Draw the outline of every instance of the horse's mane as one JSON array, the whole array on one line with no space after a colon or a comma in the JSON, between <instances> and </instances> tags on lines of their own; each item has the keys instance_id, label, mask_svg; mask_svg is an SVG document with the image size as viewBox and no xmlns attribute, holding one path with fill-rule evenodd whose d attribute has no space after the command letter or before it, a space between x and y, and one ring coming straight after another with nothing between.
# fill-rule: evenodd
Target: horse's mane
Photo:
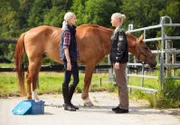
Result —
<instances>
[{"instance_id":1,"label":"horse's mane","mask_svg":"<svg viewBox=\"0 0 180 125\"><path fill-rule=\"evenodd\" d=\"M137 39L137 37L132 35L132 34L127 32L126 35L129 37L127 38L133 39Z\"/></svg>"}]
</instances>

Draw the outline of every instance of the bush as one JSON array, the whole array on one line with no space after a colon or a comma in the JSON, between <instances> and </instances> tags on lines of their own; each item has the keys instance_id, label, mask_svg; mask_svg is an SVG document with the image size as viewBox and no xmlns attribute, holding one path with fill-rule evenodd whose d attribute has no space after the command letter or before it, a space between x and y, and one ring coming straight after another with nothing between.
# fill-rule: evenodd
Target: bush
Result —
<instances>
[{"instance_id":1,"label":"bush","mask_svg":"<svg viewBox=\"0 0 180 125\"><path fill-rule=\"evenodd\" d=\"M12 62L8 59L4 57L0 57L0 63L10 63Z\"/></svg>"},{"instance_id":2,"label":"bush","mask_svg":"<svg viewBox=\"0 0 180 125\"><path fill-rule=\"evenodd\" d=\"M157 107L162 108L180 108L180 82L171 80L167 81L166 81L164 85L164 90L161 90L159 94L158 93L157 103Z\"/></svg>"}]
</instances>

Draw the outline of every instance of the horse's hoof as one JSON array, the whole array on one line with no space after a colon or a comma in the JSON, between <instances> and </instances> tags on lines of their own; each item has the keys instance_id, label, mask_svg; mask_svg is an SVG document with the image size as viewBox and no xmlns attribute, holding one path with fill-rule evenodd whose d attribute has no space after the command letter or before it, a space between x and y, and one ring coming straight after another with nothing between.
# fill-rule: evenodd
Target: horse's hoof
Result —
<instances>
[{"instance_id":1,"label":"horse's hoof","mask_svg":"<svg viewBox=\"0 0 180 125\"><path fill-rule=\"evenodd\" d=\"M89 107L90 107L94 106L90 99L88 98L86 99L84 99L84 106Z\"/></svg>"},{"instance_id":2,"label":"horse's hoof","mask_svg":"<svg viewBox=\"0 0 180 125\"><path fill-rule=\"evenodd\" d=\"M84 103L85 108L86 107L90 107L95 106L90 102L88 103Z\"/></svg>"}]
</instances>

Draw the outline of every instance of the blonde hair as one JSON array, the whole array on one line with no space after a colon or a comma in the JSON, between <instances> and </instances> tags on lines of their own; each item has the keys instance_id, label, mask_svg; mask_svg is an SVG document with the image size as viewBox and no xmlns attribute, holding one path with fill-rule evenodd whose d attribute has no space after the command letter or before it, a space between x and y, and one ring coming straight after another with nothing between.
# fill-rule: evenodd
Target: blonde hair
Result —
<instances>
[{"instance_id":1,"label":"blonde hair","mask_svg":"<svg viewBox=\"0 0 180 125\"><path fill-rule=\"evenodd\" d=\"M69 19L72 18L73 15L76 15L72 12L67 12L64 17L64 20L62 24L62 29L64 29L65 28L67 24Z\"/></svg>"},{"instance_id":2,"label":"blonde hair","mask_svg":"<svg viewBox=\"0 0 180 125\"><path fill-rule=\"evenodd\" d=\"M122 25L124 20L126 19L126 18L125 14L123 14L116 12L118 13L113 13L112 16L112 18L117 18L121 19L120 25Z\"/></svg>"}]
</instances>

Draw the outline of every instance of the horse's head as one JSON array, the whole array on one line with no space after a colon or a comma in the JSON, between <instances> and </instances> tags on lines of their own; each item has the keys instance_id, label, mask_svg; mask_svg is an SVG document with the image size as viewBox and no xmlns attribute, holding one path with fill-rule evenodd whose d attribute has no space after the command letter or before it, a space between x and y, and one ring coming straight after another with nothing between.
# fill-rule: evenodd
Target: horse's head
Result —
<instances>
[{"instance_id":1,"label":"horse's head","mask_svg":"<svg viewBox=\"0 0 180 125\"><path fill-rule=\"evenodd\" d=\"M156 60L155 56L153 55L151 51L147 46L145 42L143 41L144 37L142 34L139 38L140 39L136 39L136 56L138 59L139 60L140 60L150 65L151 68L152 66L152 68L156 66L157 63Z\"/></svg>"}]
</instances>

